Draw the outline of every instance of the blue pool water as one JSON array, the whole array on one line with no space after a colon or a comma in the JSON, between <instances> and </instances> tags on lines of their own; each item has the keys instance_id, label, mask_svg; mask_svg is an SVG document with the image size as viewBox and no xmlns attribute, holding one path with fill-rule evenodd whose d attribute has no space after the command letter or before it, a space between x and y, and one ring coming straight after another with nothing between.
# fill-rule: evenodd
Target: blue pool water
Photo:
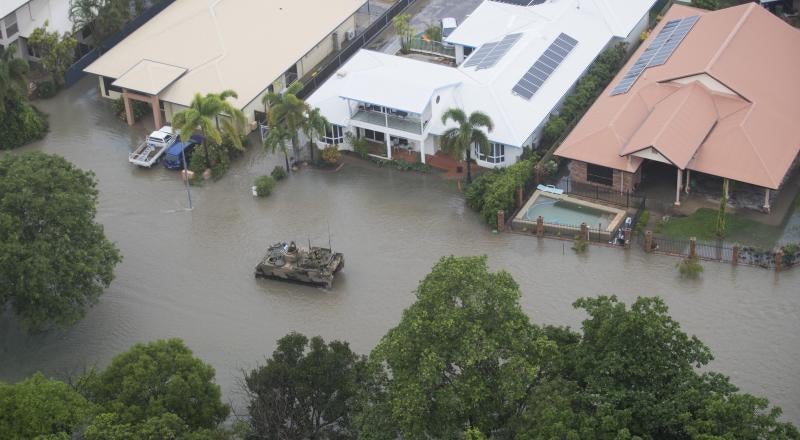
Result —
<instances>
[{"instance_id":1,"label":"blue pool water","mask_svg":"<svg viewBox=\"0 0 800 440\"><path fill-rule=\"evenodd\" d=\"M545 223L572 226L578 226L582 223L586 223L590 228L597 228L599 224L601 229L606 229L615 217L614 213L578 204L568 201L560 200L540 195L530 207L524 216L525 221L526 220L535 222L538 216L542 216Z\"/></svg>"}]
</instances>

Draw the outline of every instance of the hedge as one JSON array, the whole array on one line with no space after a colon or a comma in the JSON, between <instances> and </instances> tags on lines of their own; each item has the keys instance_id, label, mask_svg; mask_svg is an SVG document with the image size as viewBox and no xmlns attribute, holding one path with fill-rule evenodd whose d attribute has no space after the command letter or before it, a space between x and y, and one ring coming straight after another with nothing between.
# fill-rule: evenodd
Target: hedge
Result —
<instances>
[{"instance_id":1,"label":"hedge","mask_svg":"<svg viewBox=\"0 0 800 440\"><path fill-rule=\"evenodd\" d=\"M47 116L23 99L18 97L5 99L5 110L0 112L0 150L6 150L16 148L38 139L43 138L48 129Z\"/></svg>"}]
</instances>

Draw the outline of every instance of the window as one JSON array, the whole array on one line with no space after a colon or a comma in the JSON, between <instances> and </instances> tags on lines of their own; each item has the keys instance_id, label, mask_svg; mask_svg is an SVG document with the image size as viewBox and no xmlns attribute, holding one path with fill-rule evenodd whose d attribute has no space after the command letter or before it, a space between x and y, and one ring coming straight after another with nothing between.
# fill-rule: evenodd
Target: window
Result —
<instances>
[{"instance_id":1,"label":"window","mask_svg":"<svg viewBox=\"0 0 800 440\"><path fill-rule=\"evenodd\" d=\"M16 14L14 11L3 19L5 26L6 38L9 39L18 33L18 26L17 21Z\"/></svg>"},{"instance_id":2,"label":"window","mask_svg":"<svg viewBox=\"0 0 800 440\"><path fill-rule=\"evenodd\" d=\"M114 86L111 84L116 80L113 78L107 77L103 77L103 82L106 96L110 95L110 92L113 91L118 93L122 93L122 89L120 87Z\"/></svg>"},{"instance_id":3,"label":"window","mask_svg":"<svg viewBox=\"0 0 800 440\"><path fill-rule=\"evenodd\" d=\"M258 124L262 125L266 125L267 119L267 113L262 111L256 110L254 110L254 119Z\"/></svg>"},{"instance_id":4,"label":"window","mask_svg":"<svg viewBox=\"0 0 800 440\"><path fill-rule=\"evenodd\" d=\"M364 129L364 137L369 140L371 140L377 142L385 142L385 134L382 132L375 131L367 129Z\"/></svg>"},{"instance_id":5,"label":"window","mask_svg":"<svg viewBox=\"0 0 800 440\"><path fill-rule=\"evenodd\" d=\"M37 58L41 58L39 51L28 43L27 39L24 39L25 45L27 48L28 55L31 57Z\"/></svg>"},{"instance_id":6,"label":"window","mask_svg":"<svg viewBox=\"0 0 800 440\"><path fill-rule=\"evenodd\" d=\"M497 164L498 163L503 163L505 160L505 144L495 143L491 142L490 145L490 150L488 154L484 154L476 144L474 148L475 152L475 155L477 159L485 162Z\"/></svg>"},{"instance_id":7,"label":"window","mask_svg":"<svg viewBox=\"0 0 800 440\"><path fill-rule=\"evenodd\" d=\"M343 143L344 129L341 125L330 124L326 127L325 134L321 140L326 144L331 145L338 145Z\"/></svg>"},{"instance_id":8,"label":"window","mask_svg":"<svg viewBox=\"0 0 800 440\"><path fill-rule=\"evenodd\" d=\"M593 164L587 164L587 180L590 182L611 186L613 185L613 169Z\"/></svg>"}]
</instances>

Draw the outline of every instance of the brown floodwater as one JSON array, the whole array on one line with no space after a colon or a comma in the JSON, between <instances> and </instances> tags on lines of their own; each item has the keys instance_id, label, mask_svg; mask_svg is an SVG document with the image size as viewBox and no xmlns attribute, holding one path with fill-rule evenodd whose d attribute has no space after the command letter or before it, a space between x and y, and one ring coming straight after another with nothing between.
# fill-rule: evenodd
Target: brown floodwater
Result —
<instances>
[{"instance_id":1,"label":"brown floodwater","mask_svg":"<svg viewBox=\"0 0 800 440\"><path fill-rule=\"evenodd\" d=\"M777 275L769 271L707 262L701 280L688 281L678 278L674 258L593 246L586 255L575 255L565 242L490 232L477 214L469 210L454 185L434 176L378 168L360 161L348 162L338 173L304 170L279 183L272 197L257 200L249 192L254 179L283 160L254 147L235 163L224 179L192 190L194 211L186 211L186 192L177 174L160 166L149 170L129 166L126 155L149 131L142 125L130 128L110 114L109 106L98 97L93 80L87 79L39 106L50 114L51 133L42 141L24 148L62 155L83 169L94 170L99 181L100 200L97 218L124 256L112 285L81 322L69 329L33 336L24 334L10 313L0 316L0 380L15 381L38 370L60 377L81 373L86 367L107 365L112 357L136 342L180 336L197 355L214 366L225 395L240 412L245 408L236 384L242 370L256 366L273 351L276 339L292 331L349 341L356 351L367 353L413 301L416 284L442 255L488 255L491 268L508 270L522 287L522 306L534 322L578 327L584 315L570 306L577 297L612 293L629 303L641 295L660 295L687 333L698 335L716 354L710 368L728 375L745 391L764 396L784 408L786 420L800 421L800 268ZM270 243L281 240L327 244L329 228L333 247L346 255L347 263L331 291L253 278L253 269Z\"/></svg>"}]
</instances>

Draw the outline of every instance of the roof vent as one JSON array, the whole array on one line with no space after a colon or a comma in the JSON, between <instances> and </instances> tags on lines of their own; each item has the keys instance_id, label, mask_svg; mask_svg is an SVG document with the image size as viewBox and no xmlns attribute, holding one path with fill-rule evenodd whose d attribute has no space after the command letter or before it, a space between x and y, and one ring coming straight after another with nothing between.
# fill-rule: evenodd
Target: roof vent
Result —
<instances>
[{"instance_id":1,"label":"roof vent","mask_svg":"<svg viewBox=\"0 0 800 440\"><path fill-rule=\"evenodd\" d=\"M341 71L337 71L336 76L340 78L347 76L347 71L343 70L339 70Z\"/></svg>"}]
</instances>

